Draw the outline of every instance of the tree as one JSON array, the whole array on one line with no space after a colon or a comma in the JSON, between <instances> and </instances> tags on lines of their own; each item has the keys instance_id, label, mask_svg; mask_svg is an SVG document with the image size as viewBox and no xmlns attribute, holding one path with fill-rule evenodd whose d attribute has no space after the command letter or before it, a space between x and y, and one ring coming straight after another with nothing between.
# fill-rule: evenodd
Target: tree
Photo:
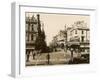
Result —
<instances>
[{"instance_id":1,"label":"tree","mask_svg":"<svg viewBox=\"0 0 100 80\"><path fill-rule=\"evenodd\" d=\"M45 35L43 34L39 35L38 35L37 39L36 37L35 46L36 51L37 50L41 50L42 52L46 52L47 46L45 39L44 40Z\"/></svg>"},{"instance_id":2,"label":"tree","mask_svg":"<svg viewBox=\"0 0 100 80\"><path fill-rule=\"evenodd\" d=\"M45 39L45 34L44 30L45 29L41 30L41 25L40 20L39 16L40 18L39 14L37 15L38 19L38 35L35 42L35 49L37 50L41 50L43 52L47 52L47 45Z\"/></svg>"}]
</instances>

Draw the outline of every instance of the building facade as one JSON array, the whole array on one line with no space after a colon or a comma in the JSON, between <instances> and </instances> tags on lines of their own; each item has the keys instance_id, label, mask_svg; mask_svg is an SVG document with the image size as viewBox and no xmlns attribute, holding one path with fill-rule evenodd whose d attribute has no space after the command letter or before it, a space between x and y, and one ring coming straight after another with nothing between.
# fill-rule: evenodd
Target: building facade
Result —
<instances>
[{"instance_id":1,"label":"building facade","mask_svg":"<svg viewBox=\"0 0 100 80\"><path fill-rule=\"evenodd\" d=\"M38 34L38 29L37 31L38 25L37 20L34 16L34 14L32 17L28 17L30 16L26 17L26 37L25 35L26 39L26 53L28 56L31 52L32 54L34 50L35 41Z\"/></svg>"},{"instance_id":2,"label":"building facade","mask_svg":"<svg viewBox=\"0 0 100 80\"><path fill-rule=\"evenodd\" d=\"M52 42L53 46L57 47L56 48L56 50L59 50L57 51L64 49L66 42L66 37L67 39L66 35L66 31L64 30L60 30L56 36L54 36Z\"/></svg>"},{"instance_id":3,"label":"building facade","mask_svg":"<svg viewBox=\"0 0 100 80\"><path fill-rule=\"evenodd\" d=\"M26 21L25 28L26 28L25 33L26 33L25 36L26 40L25 38L26 45L26 49L27 61L29 61L29 56L30 54L34 54L34 51L36 47L35 43L36 45L36 40L39 35L40 33L41 35L42 30L41 32L41 27L40 16L38 13L36 17L35 18L33 14L30 18L30 16L26 16L26 18L25 23Z\"/></svg>"},{"instance_id":4,"label":"building facade","mask_svg":"<svg viewBox=\"0 0 100 80\"><path fill-rule=\"evenodd\" d=\"M60 46L64 46L65 45L66 35L64 30L60 30L57 36L57 42Z\"/></svg>"},{"instance_id":5,"label":"building facade","mask_svg":"<svg viewBox=\"0 0 100 80\"><path fill-rule=\"evenodd\" d=\"M85 53L83 52L88 53L89 53L90 48L89 44L90 46L90 30L88 26L87 28L87 24L83 21L79 21L75 22L72 26L66 28L66 27L65 25L65 30L60 30L56 36L54 36L52 41L53 45L56 45L56 47L63 48L65 50L66 50L71 48L78 49L82 52Z\"/></svg>"},{"instance_id":6,"label":"building facade","mask_svg":"<svg viewBox=\"0 0 100 80\"><path fill-rule=\"evenodd\" d=\"M89 50L90 38L90 30L87 26L85 22L84 24L84 21L77 21L77 22L73 24L68 34L70 34L67 36L71 35L70 36L68 39L68 43L69 41L70 45L77 45L78 46L79 45L81 52L87 52L88 54Z\"/></svg>"}]
</instances>

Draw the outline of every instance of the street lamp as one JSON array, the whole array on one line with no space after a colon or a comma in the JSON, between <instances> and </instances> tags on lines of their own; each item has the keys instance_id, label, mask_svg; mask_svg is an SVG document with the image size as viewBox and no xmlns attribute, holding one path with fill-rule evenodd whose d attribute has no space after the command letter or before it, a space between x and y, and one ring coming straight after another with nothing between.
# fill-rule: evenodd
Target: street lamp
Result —
<instances>
[{"instance_id":1,"label":"street lamp","mask_svg":"<svg viewBox=\"0 0 100 80\"><path fill-rule=\"evenodd\" d=\"M67 53L67 35L66 23L65 25L65 47L66 49L65 49Z\"/></svg>"},{"instance_id":2,"label":"street lamp","mask_svg":"<svg viewBox=\"0 0 100 80\"><path fill-rule=\"evenodd\" d=\"M71 62L73 62L73 50L75 50L71 47L70 51L71 49Z\"/></svg>"}]
</instances>

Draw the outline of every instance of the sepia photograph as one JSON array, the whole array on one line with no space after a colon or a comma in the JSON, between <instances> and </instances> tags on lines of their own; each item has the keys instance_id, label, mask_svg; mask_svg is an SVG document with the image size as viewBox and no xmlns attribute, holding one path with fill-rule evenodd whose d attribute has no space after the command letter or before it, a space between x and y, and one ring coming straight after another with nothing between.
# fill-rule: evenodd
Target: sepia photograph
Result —
<instances>
[{"instance_id":1,"label":"sepia photograph","mask_svg":"<svg viewBox=\"0 0 100 80\"><path fill-rule=\"evenodd\" d=\"M36 66L43 65L41 66L54 65L70 65L85 64L89 64L90 62L90 16L85 14L70 14L52 13L34 12L25 12L25 65L28 66Z\"/></svg>"}]
</instances>

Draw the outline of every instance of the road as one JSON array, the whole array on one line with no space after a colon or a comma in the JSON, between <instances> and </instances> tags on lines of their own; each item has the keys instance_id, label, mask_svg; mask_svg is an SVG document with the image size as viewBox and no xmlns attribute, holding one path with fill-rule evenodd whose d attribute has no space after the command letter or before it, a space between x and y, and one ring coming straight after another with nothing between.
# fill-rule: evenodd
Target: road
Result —
<instances>
[{"instance_id":1,"label":"road","mask_svg":"<svg viewBox=\"0 0 100 80\"><path fill-rule=\"evenodd\" d=\"M70 51L64 52L63 50L58 52L53 52L49 53L50 57L49 61L49 65L62 64L67 64L69 62L71 54ZM32 54L30 54L29 60L30 61L26 62L26 66L39 65L48 65L48 61L47 57L48 53L41 53L43 54L39 54L35 55L35 59L34 60ZM73 57L77 57L77 53L74 52L73 55Z\"/></svg>"}]
</instances>

